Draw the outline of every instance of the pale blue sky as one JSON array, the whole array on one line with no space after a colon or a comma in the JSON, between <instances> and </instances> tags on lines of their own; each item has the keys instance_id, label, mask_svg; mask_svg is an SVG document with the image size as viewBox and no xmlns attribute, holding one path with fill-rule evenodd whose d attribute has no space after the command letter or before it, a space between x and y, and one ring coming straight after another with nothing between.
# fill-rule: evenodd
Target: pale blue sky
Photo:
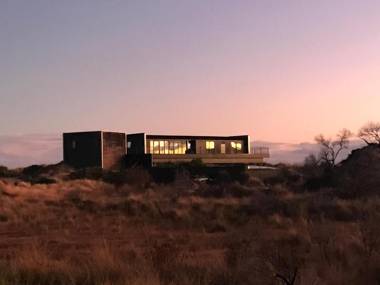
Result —
<instances>
[{"instance_id":1,"label":"pale blue sky","mask_svg":"<svg viewBox=\"0 0 380 285\"><path fill-rule=\"evenodd\" d=\"M380 1L333 0L303 1L221 1L115 1L79 1L1 0L0 6L0 134L60 133L66 131L102 129L131 132L140 131L159 133L205 134L233 134L248 133L257 139L292 142L309 141L318 133L332 134L344 126L354 131L369 120L379 120L380 92Z\"/></svg>"}]
</instances>

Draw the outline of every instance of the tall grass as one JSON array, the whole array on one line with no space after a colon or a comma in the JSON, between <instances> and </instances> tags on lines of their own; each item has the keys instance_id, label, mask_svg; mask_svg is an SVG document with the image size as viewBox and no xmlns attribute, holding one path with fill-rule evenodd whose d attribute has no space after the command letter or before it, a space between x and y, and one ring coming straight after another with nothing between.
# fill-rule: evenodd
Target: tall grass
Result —
<instances>
[{"instance_id":1,"label":"tall grass","mask_svg":"<svg viewBox=\"0 0 380 285\"><path fill-rule=\"evenodd\" d=\"M278 177L263 181L257 177L241 180L214 180L209 183L195 181L189 172L176 173L176 180L171 183L156 183L146 172L140 173L136 169L128 173L86 178L53 172L54 184L34 183L13 177L0 180L0 285L91 284L182 284L212 285L237 284L380 284L380 245L378 219L380 199L375 195L347 199L337 194L337 189L330 187L311 192L299 191L304 181L291 171L281 171ZM27 171L28 175L39 175L43 168L32 168Z\"/></svg>"}]
</instances>

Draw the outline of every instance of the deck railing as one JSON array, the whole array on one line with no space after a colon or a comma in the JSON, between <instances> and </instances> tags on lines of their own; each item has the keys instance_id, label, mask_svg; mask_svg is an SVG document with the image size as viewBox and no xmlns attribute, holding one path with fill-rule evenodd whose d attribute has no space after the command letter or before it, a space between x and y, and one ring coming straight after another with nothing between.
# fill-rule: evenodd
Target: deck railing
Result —
<instances>
[{"instance_id":1,"label":"deck railing","mask_svg":"<svg viewBox=\"0 0 380 285\"><path fill-rule=\"evenodd\" d=\"M270 156L269 148L267 147L254 147L253 150L253 154L259 156L266 158L269 158Z\"/></svg>"}]
</instances>

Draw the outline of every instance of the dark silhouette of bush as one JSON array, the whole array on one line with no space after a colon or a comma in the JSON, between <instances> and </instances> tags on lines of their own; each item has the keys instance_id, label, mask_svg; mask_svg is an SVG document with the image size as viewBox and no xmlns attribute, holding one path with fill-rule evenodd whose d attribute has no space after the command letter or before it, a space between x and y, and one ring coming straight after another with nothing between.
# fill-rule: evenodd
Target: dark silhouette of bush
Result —
<instances>
[{"instance_id":1,"label":"dark silhouette of bush","mask_svg":"<svg viewBox=\"0 0 380 285\"><path fill-rule=\"evenodd\" d=\"M104 175L104 171L100 168L84 168L80 169L77 169L72 172L68 175L68 179L72 180L85 179L100 180L102 179Z\"/></svg>"},{"instance_id":2,"label":"dark silhouette of bush","mask_svg":"<svg viewBox=\"0 0 380 285\"><path fill-rule=\"evenodd\" d=\"M0 166L0 177L13 177L17 175L17 172L13 170L11 170L4 166Z\"/></svg>"},{"instance_id":3,"label":"dark silhouette of bush","mask_svg":"<svg viewBox=\"0 0 380 285\"><path fill-rule=\"evenodd\" d=\"M299 182L300 182L301 178L302 177L297 168L285 165L279 165L277 166L278 170L274 173L276 174L271 176L263 178L264 183L272 186L277 184L292 185L294 185L293 186Z\"/></svg>"},{"instance_id":4,"label":"dark silhouette of bush","mask_svg":"<svg viewBox=\"0 0 380 285\"><path fill-rule=\"evenodd\" d=\"M33 165L26 167L22 170L22 174L26 176L33 177L37 176L42 174L45 168L43 165Z\"/></svg>"},{"instance_id":5,"label":"dark silhouette of bush","mask_svg":"<svg viewBox=\"0 0 380 285\"><path fill-rule=\"evenodd\" d=\"M149 171L150 174L154 182L159 183L164 183L166 184L174 182L176 177L177 170L178 169L173 167L167 168L162 167L158 167L156 168L151 168Z\"/></svg>"},{"instance_id":6,"label":"dark silhouette of bush","mask_svg":"<svg viewBox=\"0 0 380 285\"><path fill-rule=\"evenodd\" d=\"M49 177L39 176L34 178L33 178L28 181L32 184L53 184L57 182L55 179Z\"/></svg>"}]
</instances>

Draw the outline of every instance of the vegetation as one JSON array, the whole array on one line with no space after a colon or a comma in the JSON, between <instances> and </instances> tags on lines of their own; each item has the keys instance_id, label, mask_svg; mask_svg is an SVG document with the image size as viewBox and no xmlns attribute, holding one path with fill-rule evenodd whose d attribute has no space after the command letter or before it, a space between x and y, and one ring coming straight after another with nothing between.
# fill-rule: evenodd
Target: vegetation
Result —
<instances>
[{"instance_id":1,"label":"vegetation","mask_svg":"<svg viewBox=\"0 0 380 285\"><path fill-rule=\"evenodd\" d=\"M367 145L374 144L380 145L380 123L369 122L360 129L358 135Z\"/></svg>"},{"instance_id":2,"label":"vegetation","mask_svg":"<svg viewBox=\"0 0 380 285\"><path fill-rule=\"evenodd\" d=\"M325 138L322 134L316 136L315 141L321 146L320 155L319 153L320 162L330 167L335 167L340 154L344 150L348 148L349 142L349 138L353 135L348 129L343 129L337 134L337 138L334 140Z\"/></svg>"},{"instance_id":3,"label":"vegetation","mask_svg":"<svg viewBox=\"0 0 380 285\"><path fill-rule=\"evenodd\" d=\"M303 166L278 165L277 170L265 172L247 172L240 169L222 169L206 170L199 162L165 169L158 173L137 168L119 172L104 172L96 169L74 170L62 165L31 167L4 176L0 180L0 285L21 284L35 285L54 284L108 285L141 284L216 284L380 284L380 228L378 224L380 204L380 147L370 145L352 153L349 158L333 167L312 156L307 158ZM167 175L168 179L157 179L161 175Z\"/></svg>"}]
</instances>

